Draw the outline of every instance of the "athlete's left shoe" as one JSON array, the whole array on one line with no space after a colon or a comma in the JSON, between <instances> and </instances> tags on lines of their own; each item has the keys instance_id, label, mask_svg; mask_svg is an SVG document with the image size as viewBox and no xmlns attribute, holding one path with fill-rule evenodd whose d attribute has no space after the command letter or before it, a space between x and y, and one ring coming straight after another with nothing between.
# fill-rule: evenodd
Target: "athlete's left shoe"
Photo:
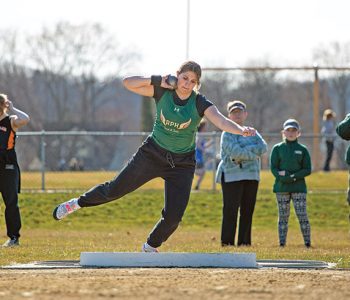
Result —
<instances>
[{"instance_id":1,"label":"athlete's left shoe","mask_svg":"<svg viewBox=\"0 0 350 300\"><path fill-rule=\"evenodd\" d=\"M2 246L2 247L7 248L19 246L19 239L16 237L12 237L12 238L6 241Z\"/></svg>"},{"instance_id":2,"label":"athlete's left shoe","mask_svg":"<svg viewBox=\"0 0 350 300\"><path fill-rule=\"evenodd\" d=\"M152 253L159 253L158 249L154 247L150 246L147 242L143 244L141 252Z\"/></svg>"},{"instance_id":3,"label":"athlete's left shoe","mask_svg":"<svg viewBox=\"0 0 350 300\"><path fill-rule=\"evenodd\" d=\"M81 208L78 203L78 199L74 198L70 200L59 205L54 209L53 214L54 219L59 220L63 219L64 218L75 211Z\"/></svg>"}]
</instances>

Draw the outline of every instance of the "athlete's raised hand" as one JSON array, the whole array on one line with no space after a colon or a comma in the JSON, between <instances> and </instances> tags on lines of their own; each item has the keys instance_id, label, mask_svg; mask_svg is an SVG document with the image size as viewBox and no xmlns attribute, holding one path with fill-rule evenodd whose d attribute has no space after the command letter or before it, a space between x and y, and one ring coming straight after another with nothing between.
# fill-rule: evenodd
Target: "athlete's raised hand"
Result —
<instances>
[{"instance_id":1,"label":"athlete's raised hand","mask_svg":"<svg viewBox=\"0 0 350 300\"><path fill-rule=\"evenodd\" d=\"M244 127L242 135L245 136L255 136L256 134L256 130L254 128L245 126L244 125L243 129Z\"/></svg>"},{"instance_id":2,"label":"athlete's raised hand","mask_svg":"<svg viewBox=\"0 0 350 300\"><path fill-rule=\"evenodd\" d=\"M162 77L161 86L162 87L169 89L176 89L177 85L177 77L174 76L169 74L169 75L164 76Z\"/></svg>"}]
</instances>

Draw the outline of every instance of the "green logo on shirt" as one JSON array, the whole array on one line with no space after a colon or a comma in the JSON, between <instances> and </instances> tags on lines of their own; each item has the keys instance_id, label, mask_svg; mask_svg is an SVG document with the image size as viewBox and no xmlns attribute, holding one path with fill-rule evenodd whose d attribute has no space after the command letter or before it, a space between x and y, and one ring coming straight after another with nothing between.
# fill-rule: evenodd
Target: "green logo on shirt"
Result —
<instances>
[{"instance_id":1,"label":"green logo on shirt","mask_svg":"<svg viewBox=\"0 0 350 300\"><path fill-rule=\"evenodd\" d=\"M161 109L160 116L161 121L167 130L170 130L174 128L177 129L181 130L187 128L191 124L192 120L191 118L187 121L182 123L174 122L175 121L167 120L164 116L163 112ZM168 127L172 128L170 129L166 128Z\"/></svg>"}]
</instances>

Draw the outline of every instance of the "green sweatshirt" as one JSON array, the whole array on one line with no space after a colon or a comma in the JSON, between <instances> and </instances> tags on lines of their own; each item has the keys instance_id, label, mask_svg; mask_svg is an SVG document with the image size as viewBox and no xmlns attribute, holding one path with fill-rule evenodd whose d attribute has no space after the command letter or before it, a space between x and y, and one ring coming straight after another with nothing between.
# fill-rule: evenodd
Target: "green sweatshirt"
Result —
<instances>
[{"instance_id":1,"label":"green sweatshirt","mask_svg":"<svg viewBox=\"0 0 350 300\"><path fill-rule=\"evenodd\" d=\"M350 140L350 112L345 118L344 120L339 123L336 129L337 134L342 138L346 140ZM346 157L347 158L345 158L348 165L350 165L350 144L347 150Z\"/></svg>"},{"instance_id":2,"label":"green sweatshirt","mask_svg":"<svg viewBox=\"0 0 350 300\"><path fill-rule=\"evenodd\" d=\"M305 145L299 144L297 140L291 142L286 140L275 145L272 150L270 158L270 168L275 178L275 182L273 188L274 193L296 192L305 193L307 192L305 177L311 174L311 162L310 155ZM279 175L278 171L286 171L285 176Z\"/></svg>"}]
</instances>

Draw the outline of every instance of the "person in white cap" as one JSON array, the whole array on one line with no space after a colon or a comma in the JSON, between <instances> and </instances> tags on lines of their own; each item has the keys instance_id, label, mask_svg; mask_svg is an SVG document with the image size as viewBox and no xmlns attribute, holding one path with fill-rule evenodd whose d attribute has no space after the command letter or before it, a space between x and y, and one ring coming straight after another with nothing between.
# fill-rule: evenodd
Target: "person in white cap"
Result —
<instances>
[{"instance_id":1,"label":"person in white cap","mask_svg":"<svg viewBox=\"0 0 350 300\"><path fill-rule=\"evenodd\" d=\"M260 177L261 161L261 157L267 150L267 145L261 135L257 132L255 136L244 138L240 135L227 132L223 132L221 137L220 150L221 160L219 164L216 176L216 182L221 183L223 198L223 210L221 233L221 246L231 246L235 245L235 241L238 213L239 211L239 223L237 243L238 246L251 246L251 240L252 223ZM248 115L245 103L239 100L229 101L227 106L228 118L233 121L242 126L244 125Z\"/></svg>"}]
</instances>

